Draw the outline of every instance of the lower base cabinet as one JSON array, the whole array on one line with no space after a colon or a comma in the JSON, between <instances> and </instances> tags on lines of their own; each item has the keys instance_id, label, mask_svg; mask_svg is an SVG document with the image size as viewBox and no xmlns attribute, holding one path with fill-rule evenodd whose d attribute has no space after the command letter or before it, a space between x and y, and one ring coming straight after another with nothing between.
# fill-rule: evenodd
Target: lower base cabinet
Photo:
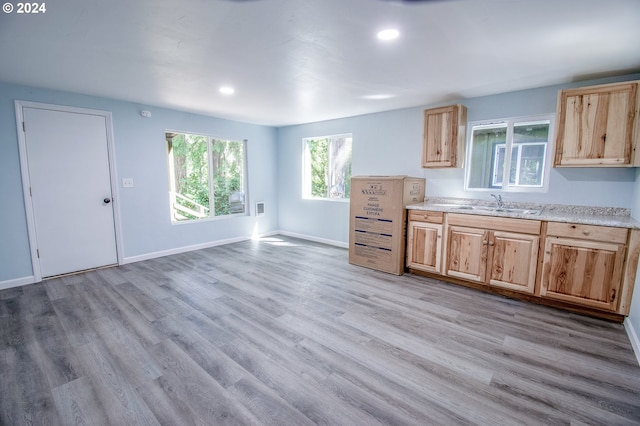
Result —
<instances>
[{"instance_id":1,"label":"lower base cabinet","mask_svg":"<svg viewBox=\"0 0 640 426\"><path fill-rule=\"evenodd\" d=\"M549 224L545 246L543 275L540 296L614 312L618 310L623 274L628 230L619 228L597 227L575 224Z\"/></svg>"},{"instance_id":2,"label":"lower base cabinet","mask_svg":"<svg viewBox=\"0 0 640 426\"><path fill-rule=\"evenodd\" d=\"M488 280L488 284L495 286L528 293L534 293L536 278L536 270L540 238L538 236L521 234L509 233L495 231L493 234L493 247Z\"/></svg>"},{"instance_id":3,"label":"lower base cabinet","mask_svg":"<svg viewBox=\"0 0 640 426\"><path fill-rule=\"evenodd\" d=\"M441 263L443 219L443 213L439 212L418 212L410 211L408 217L407 245L406 252L406 261L407 267L428 272L437 273L441 273Z\"/></svg>"},{"instance_id":4,"label":"lower base cabinet","mask_svg":"<svg viewBox=\"0 0 640 426\"><path fill-rule=\"evenodd\" d=\"M464 214L410 210L407 245L407 267L417 273L426 272L460 284L491 289L496 292L608 318L619 320L628 315L640 256L640 230L604 226Z\"/></svg>"},{"instance_id":5,"label":"lower base cabinet","mask_svg":"<svg viewBox=\"0 0 640 426\"><path fill-rule=\"evenodd\" d=\"M449 215L447 228L446 275L504 288L533 294L535 289L537 260L539 247L540 222L515 219L473 217L468 215ZM465 226L470 220L483 228Z\"/></svg>"},{"instance_id":6,"label":"lower base cabinet","mask_svg":"<svg viewBox=\"0 0 640 426\"><path fill-rule=\"evenodd\" d=\"M407 266L413 268L431 272L440 273L440 269L442 225L419 222L411 222L409 225L407 259Z\"/></svg>"}]
</instances>

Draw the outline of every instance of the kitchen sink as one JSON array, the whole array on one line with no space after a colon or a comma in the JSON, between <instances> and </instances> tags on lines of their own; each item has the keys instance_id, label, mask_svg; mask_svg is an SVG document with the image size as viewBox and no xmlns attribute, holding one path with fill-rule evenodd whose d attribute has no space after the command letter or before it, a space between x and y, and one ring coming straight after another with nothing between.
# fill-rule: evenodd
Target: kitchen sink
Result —
<instances>
[{"instance_id":1,"label":"kitchen sink","mask_svg":"<svg viewBox=\"0 0 640 426\"><path fill-rule=\"evenodd\" d=\"M530 215L539 215L542 211L537 209L515 208L506 207L490 206L473 205L459 204L432 204L433 206L459 210L485 211L488 212L499 212L519 214Z\"/></svg>"},{"instance_id":2,"label":"kitchen sink","mask_svg":"<svg viewBox=\"0 0 640 426\"><path fill-rule=\"evenodd\" d=\"M541 213L541 210L534 209L516 208L503 207L481 206L473 206L473 210L480 210L498 212L514 213L519 214L537 215Z\"/></svg>"}]
</instances>

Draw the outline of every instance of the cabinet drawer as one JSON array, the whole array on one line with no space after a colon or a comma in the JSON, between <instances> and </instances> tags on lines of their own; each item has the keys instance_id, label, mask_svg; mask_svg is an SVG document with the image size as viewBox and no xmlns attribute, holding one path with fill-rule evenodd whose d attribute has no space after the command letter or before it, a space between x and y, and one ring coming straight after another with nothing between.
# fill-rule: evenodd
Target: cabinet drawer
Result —
<instances>
[{"instance_id":1,"label":"cabinet drawer","mask_svg":"<svg viewBox=\"0 0 640 426\"><path fill-rule=\"evenodd\" d=\"M448 213L448 224L453 225L498 230L508 232L513 232L539 235L541 230L541 221L537 220L485 216L468 214Z\"/></svg>"},{"instance_id":2,"label":"cabinet drawer","mask_svg":"<svg viewBox=\"0 0 640 426\"><path fill-rule=\"evenodd\" d=\"M412 209L409 210L408 219L410 221L414 221L443 224L444 213L435 211L417 210Z\"/></svg>"},{"instance_id":3,"label":"cabinet drawer","mask_svg":"<svg viewBox=\"0 0 640 426\"><path fill-rule=\"evenodd\" d=\"M549 222L547 226L547 236L567 237L586 240L603 241L621 244L626 244L628 231L626 228L620 228L592 225L553 222Z\"/></svg>"}]
</instances>

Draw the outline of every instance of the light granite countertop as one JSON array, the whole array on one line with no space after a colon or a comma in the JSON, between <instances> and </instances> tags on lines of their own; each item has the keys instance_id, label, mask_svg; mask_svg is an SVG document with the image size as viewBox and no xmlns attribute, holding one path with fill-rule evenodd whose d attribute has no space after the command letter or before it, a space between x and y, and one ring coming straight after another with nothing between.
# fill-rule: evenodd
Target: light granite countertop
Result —
<instances>
[{"instance_id":1,"label":"light granite countertop","mask_svg":"<svg viewBox=\"0 0 640 426\"><path fill-rule=\"evenodd\" d=\"M518 218L536 220L596 225L640 229L640 221L632 218L630 209L622 208L600 207L565 205L505 202L502 209L523 209L527 212L518 212L487 210L481 208L486 207L496 207L496 203L477 199L445 198L426 198L423 203L408 205L406 209L419 210L438 211L479 215Z\"/></svg>"}]
</instances>

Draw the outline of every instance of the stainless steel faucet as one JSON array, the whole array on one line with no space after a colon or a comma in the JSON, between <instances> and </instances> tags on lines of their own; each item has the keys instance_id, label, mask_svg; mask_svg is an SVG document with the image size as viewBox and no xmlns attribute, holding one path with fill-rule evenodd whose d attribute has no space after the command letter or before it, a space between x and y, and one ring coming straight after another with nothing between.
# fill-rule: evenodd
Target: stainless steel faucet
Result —
<instances>
[{"instance_id":1,"label":"stainless steel faucet","mask_svg":"<svg viewBox=\"0 0 640 426\"><path fill-rule=\"evenodd\" d=\"M496 195L497 194L489 194L496 200L497 206L498 208L502 208L504 204L503 200L500 194Z\"/></svg>"}]
</instances>

